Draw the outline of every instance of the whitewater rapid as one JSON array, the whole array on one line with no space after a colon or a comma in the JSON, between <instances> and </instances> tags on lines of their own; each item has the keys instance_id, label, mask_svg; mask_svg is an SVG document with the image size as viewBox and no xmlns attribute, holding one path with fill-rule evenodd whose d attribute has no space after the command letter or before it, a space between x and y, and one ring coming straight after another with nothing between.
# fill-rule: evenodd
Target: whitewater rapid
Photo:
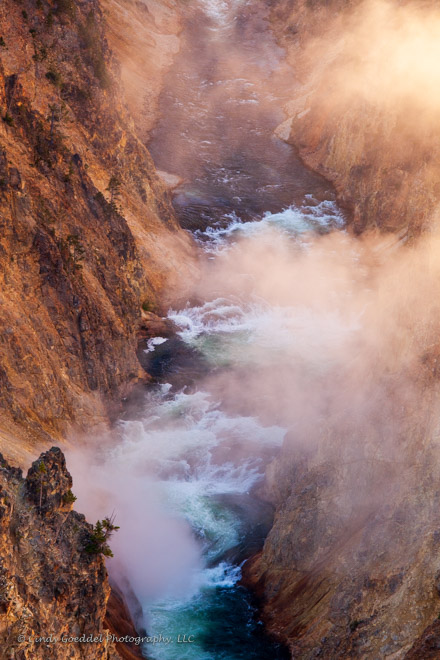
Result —
<instances>
[{"instance_id":1,"label":"whitewater rapid","mask_svg":"<svg viewBox=\"0 0 440 660\"><path fill-rule=\"evenodd\" d=\"M116 424L111 440L104 439L99 452L75 471L75 483L82 479L89 497L85 509L90 517L102 518L113 507L120 530L111 541L115 556L108 564L111 577L127 595L133 592L142 612L133 607L137 625L144 625L150 637L173 639L173 643L145 645L144 654L153 660L281 660L289 656L286 650L266 635L251 594L240 584L242 562L261 548L272 522L273 509L257 495L268 463L279 453L287 428L282 410L286 393L282 371L291 364L319 374L328 369L357 320L343 318L336 309L311 308L307 299L292 305L253 289L256 273L246 267L246 253L239 254L242 243L261 251L261 274L265 280L265 254L307 252L317 235L342 228L344 220L325 181L304 168L290 147L274 135L276 127L285 119L281 100L270 89L276 83L280 94L286 93L281 80L274 81L283 55L268 27L267 11L244 0L202 0L191 5L181 39L181 47L161 98L161 118L148 145L157 168L177 175L182 182L174 192L174 206L181 224L189 230L205 256L201 260L215 267L227 257L237 255L233 288L221 276L213 280L210 292L198 292L198 302L168 311L168 319L174 323L179 341L194 358L185 381L185 367L179 367L179 387L165 377L138 400L134 415ZM154 337L146 345L147 358L169 362L176 338ZM279 387L281 394L278 408L269 401ZM191 643L178 641L191 636Z\"/></svg>"},{"instance_id":2,"label":"whitewater rapid","mask_svg":"<svg viewBox=\"0 0 440 660\"><path fill-rule=\"evenodd\" d=\"M251 536L260 503L254 489L263 480L266 463L280 448L286 431L286 427L260 420L258 416L232 414L209 388L174 391L168 383L147 396L143 418L120 423L122 438L110 460L125 466L142 467L144 477L154 479L164 515L178 518L192 533L199 555L182 589L179 580L173 585L172 580L157 598L144 598L142 602L145 624L150 635L176 638L184 633L194 635L190 646L157 645L144 651L154 659L232 660L237 657L234 642L245 648L248 658L284 658L282 649L256 641L259 628L249 594L240 586L242 553L240 547L246 535ZM224 295L197 305L169 311L169 319L173 321L183 342L204 357L213 369L229 370L259 364L275 369L283 360L299 360L305 341L308 354L314 352L313 343L321 347L323 339L319 334L314 338L310 331L317 326L310 310L271 305L265 300ZM339 228L343 220L333 202L325 202L298 209L291 207L280 213L267 214L253 222L244 223L233 217L228 227L210 228L199 239L209 255L216 254L218 258L243 236L260 239L266 226L276 230L282 238L306 249L313 232ZM328 342L334 336L338 341L347 330L336 317L325 320ZM222 650L218 632L212 633L226 615L239 612L225 633L228 642ZM163 342L149 343L148 351L159 350ZM219 644L211 648L214 639ZM238 610L245 604L245 612Z\"/></svg>"}]
</instances>

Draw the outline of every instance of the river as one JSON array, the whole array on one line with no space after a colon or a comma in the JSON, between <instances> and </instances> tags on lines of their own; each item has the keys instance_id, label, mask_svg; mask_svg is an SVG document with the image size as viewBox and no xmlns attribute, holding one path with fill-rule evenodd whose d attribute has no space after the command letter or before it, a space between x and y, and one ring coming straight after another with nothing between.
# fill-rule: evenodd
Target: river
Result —
<instances>
[{"instance_id":1,"label":"river","mask_svg":"<svg viewBox=\"0 0 440 660\"><path fill-rule=\"evenodd\" d=\"M281 232L286 241L297 242L301 234L326 231L343 222L327 183L304 168L291 147L273 135L276 127L285 119L282 111L284 87L283 54L271 35L264 6L230 0L195 3L181 36L182 46L161 99L161 118L148 145L158 168L179 176L184 182L174 191L174 205L181 224L192 231L210 258L215 258L242 236L253 236L272 226ZM173 441L165 458L164 496L173 510L185 517L201 543L203 561L199 586L190 597L171 597L145 604L149 635L194 634L194 643L185 645L159 645L145 650L156 660L232 660L238 658L267 660L289 657L288 652L265 635L250 594L239 584L241 561L261 547L273 513L255 494L266 464L281 445L286 429L267 418L263 421L244 408L242 416L232 407L196 385L189 391L172 392L165 385L155 411L161 433L169 426L179 437L177 452ZM258 298L220 295L198 305L170 311L169 316L179 327L181 340L201 355L210 370L230 370L252 362L255 352L269 354L270 367L276 368L280 357L273 328L289 333L292 318ZM158 361L166 350L166 342L152 347ZM181 420L176 431L175 418Z\"/></svg>"},{"instance_id":2,"label":"river","mask_svg":"<svg viewBox=\"0 0 440 660\"><path fill-rule=\"evenodd\" d=\"M265 633L251 594L240 584L241 564L262 546L273 516L272 508L257 495L267 463L278 453L287 429L282 411L262 405L259 415L259 402L231 394L242 381L244 371L264 380L289 360L295 362L299 348L291 349L291 336L309 339L309 312L274 303L247 284L242 293L239 284L233 290L219 281L204 298L168 313L178 329L178 342L188 349L189 362L173 361L170 338L150 340L148 357L160 383L147 394L139 411L118 425L119 442L104 459L122 502L116 510L122 533L132 531L134 548L129 550L115 535L115 555L136 568L129 577L133 591L143 607L143 621L150 636L171 638L171 643L145 644L144 653L155 660L275 660L290 657L287 651ZM273 135L276 127L285 119L282 109L285 97L283 53L272 37L263 4L235 0L201 0L193 5L181 36L182 46L161 98L161 116L148 145L158 169L177 175L182 182L174 192L174 207L182 225L193 233L208 264L216 265L242 239L271 242L275 232L277 239L294 250L308 245L313 236L341 226L343 219L328 183L303 167L292 148ZM132 471L129 488L119 479L120 466ZM238 278L252 279L244 264L238 267ZM137 510L137 522L130 527L129 511ZM231 376L231 388L218 387ZM139 538L139 526L148 531Z\"/></svg>"}]
</instances>

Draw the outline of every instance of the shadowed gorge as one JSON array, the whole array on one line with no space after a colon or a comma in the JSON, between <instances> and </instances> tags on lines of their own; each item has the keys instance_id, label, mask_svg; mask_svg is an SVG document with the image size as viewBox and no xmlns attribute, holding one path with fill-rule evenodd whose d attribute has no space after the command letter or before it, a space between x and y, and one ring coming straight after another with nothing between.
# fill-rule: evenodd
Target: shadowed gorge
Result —
<instances>
[{"instance_id":1,"label":"shadowed gorge","mask_svg":"<svg viewBox=\"0 0 440 660\"><path fill-rule=\"evenodd\" d=\"M425 659L439 654L440 565L439 470L440 249L437 212L440 193L437 150L439 12L434 2L271 0L5 0L0 7L0 445L0 545L0 639L5 659L66 658L181 660ZM96 634L98 642L78 638Z\"/></svg>"}]
</instances>

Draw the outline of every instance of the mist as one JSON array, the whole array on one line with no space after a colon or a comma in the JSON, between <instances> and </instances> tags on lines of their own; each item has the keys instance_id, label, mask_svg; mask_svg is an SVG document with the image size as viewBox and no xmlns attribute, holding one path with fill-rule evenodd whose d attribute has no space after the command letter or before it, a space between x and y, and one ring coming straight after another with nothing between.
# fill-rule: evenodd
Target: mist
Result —
<instances>
[{"instance_id":1,"label":"mist","mask_svg":"<svg viewBox=\"0 0 440 660\"><path fill-rule=\"evenodd\" d=\"M435 231L407 244L395 236L372 233L356 239L343 230L322 235L304 234L293 239L283 231L269 228L238 238L212 260L202 258L200 278L186 289L186 298L207 301L172 314L196 320L201 326L192 343L212 363L211 373L197 381L196 392L184 392L171 415L165 395L163 405L147 395L141 421L121 424L95 449L97 438L67 455L80 508L92 521L114 512L120 528L110 543L116 557L107 562L111 577L117 584L128 582L140 601L190 595L199 587L205 538L190 526L188 511L177 513L176 501L185 499L183 488L195 490L194 499L217 492L208 490L206 472L220 474L225 454L238 484L240 467L250 459L267 459L267 444L274 445L285 435L280 457L291 465L305 455L315 464L348 465L334 505L341 517L351 521L378 505L392 492L404 468L414 464L432 439L438 405L440 290L440 237ZM201 198L213 181L202 191L200 181L212 165L224 169L239 156L243 205L258 200L255 184L261 163L276 172L280 147L262 160L262 146L272 139L272 131L285 117L280 108L295 96L299 79L307 80L319 101L337 113L351 104L366 104L402 117L401 126L416 136L433 130L440 101L439 42L440 14L437 10L380 2L366 2L331 18L324 34L306 39L299 63L288 66L271 36L262 43L255 62L243 45L233 47L221 30L209 35L209 56L205 60L197 49L182 52L180 65L185 75L193 66L204 91L194 104L188 78L177 109L158 128L152 144L161 168L187 177L179 194ZM279 197L290 195L295 172L290 157L282 163L288 182ZM367 127L365 143L380 159L381 137ZM222 365L201 340L208 332L220 345ZM176 489L173 502L162 484L167 478ZM191 471L202 453L203 471ZM233 181L226 206L237 196ZM248 493L255 484L251 479L242 492ZM180 327L182 337L186 330L184 319ZM203 201L209 209L209 194ZM209 313L203 306L212 303Z\"/></svg>"},{"instance_id":2,"label":"mist","mask_svg":"<svg viewBox=\"0 0 440 660\"><path fill-rule=\"evenodd\" d=\"M230 300L243 311L238 320L213 309L212 322L247 325L248 336L227 369L215 370L196 387L222 406L221 432L217 432L218 417L213 416L211 404L201 396L200 412L182 407L180 414L167 414L169 404L148 400L142 421L122 424L112 438L102 438L96 452L96 438L90 438L90 447L67 452L79 505L91 521L113 513L121 527L110 542L116 556L107 563L112 579L124 587L127 580L142 603L161 597L189 597L200 584L202 544L164 492L163 478L183 479L196 496L209 494L208 482L185 481L183 475L197 455L209 446L210 470L220 470L224 456L238 468L251 457L265 456L265 436L249 429L234 435L233 425L253 417L267 427L275 424L288 431L282 453L295 463L305 453L319 463L345 462L353 465L340 489L338 507L341 516L347 507L351 518L378 504L394 486L404 466L414 462L428 440L438 402L435 380L439 348L436 336L440 314L440 236L426 236L413 246L399 245L397 239L369 236L359 241L340 231L319 238L303 235L301 242L291 240L282 232L272 230L239 240L213 262L207 262L203 277L193 293L204 300ZM176 496L182 498L181 484Z\"/></svg>"},{"instance_id":3,"label":"mist","mask_svg":"<svg viewBox=\"0 0 440 660\"><path fill-rule=\"evenodd\" d=\"M115 557L107 560L107 565L112 581L127 593L134 592L140 603L171 595L190 594L197 584L196 572L200 565L200 550L189 526L186 522L172 513L162 500L163 495L158 478L153 469L155 457L150 445L145 446L142 454L137 453L134 436L137 431L136 426L127 437L119 435L116 446L111 434L99 438L100 449L96 450L97 437L90 438L90 443L67 451L70 468L74 477L74 491L78 498L78 505L86 514L89 521L94 522L108 516L114 516L116 525L121 526L111 538L110 545Z\"/></svg>"}]
</instances>

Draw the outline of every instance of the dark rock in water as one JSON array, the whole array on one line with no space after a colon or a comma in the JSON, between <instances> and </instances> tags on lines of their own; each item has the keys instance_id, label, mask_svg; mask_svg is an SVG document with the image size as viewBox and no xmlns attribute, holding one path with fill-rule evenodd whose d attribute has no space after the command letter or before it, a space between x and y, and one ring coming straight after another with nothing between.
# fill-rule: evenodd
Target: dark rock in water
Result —
<instances>
[{"instance_id":1,"label":"dark rock in water","mask_svg":"<svg viewBox=\"0 0 440 660\"><path fill-rule=\"evenodd\" d=\"M210 367L202 356L194 349L189 346L177 336L175 335L169 337L166 342L154 346L154 350L148 350L148 339L143 339L139 342L138 349L138 358L141 365L156 381L163 382L168 382L178 389L189 386L200 377L209 373Z\"/></svg>"},{"instance_id":2,"label":"dark rock in water","mask_svg":"<svg viewBox=\"0 0 440 660\"><path fill-rule=\"evenodd\" d=\"M252 494L242 493L226 493L212 497L221 505L234 513L242 521L241 536L239 545L227 551L223 558L235 564L240 564L252 555L260 551L263 546L265 538L270 530L273 522L274 508L268 503L256 497Z\"/></svg>"}]
</instances>

